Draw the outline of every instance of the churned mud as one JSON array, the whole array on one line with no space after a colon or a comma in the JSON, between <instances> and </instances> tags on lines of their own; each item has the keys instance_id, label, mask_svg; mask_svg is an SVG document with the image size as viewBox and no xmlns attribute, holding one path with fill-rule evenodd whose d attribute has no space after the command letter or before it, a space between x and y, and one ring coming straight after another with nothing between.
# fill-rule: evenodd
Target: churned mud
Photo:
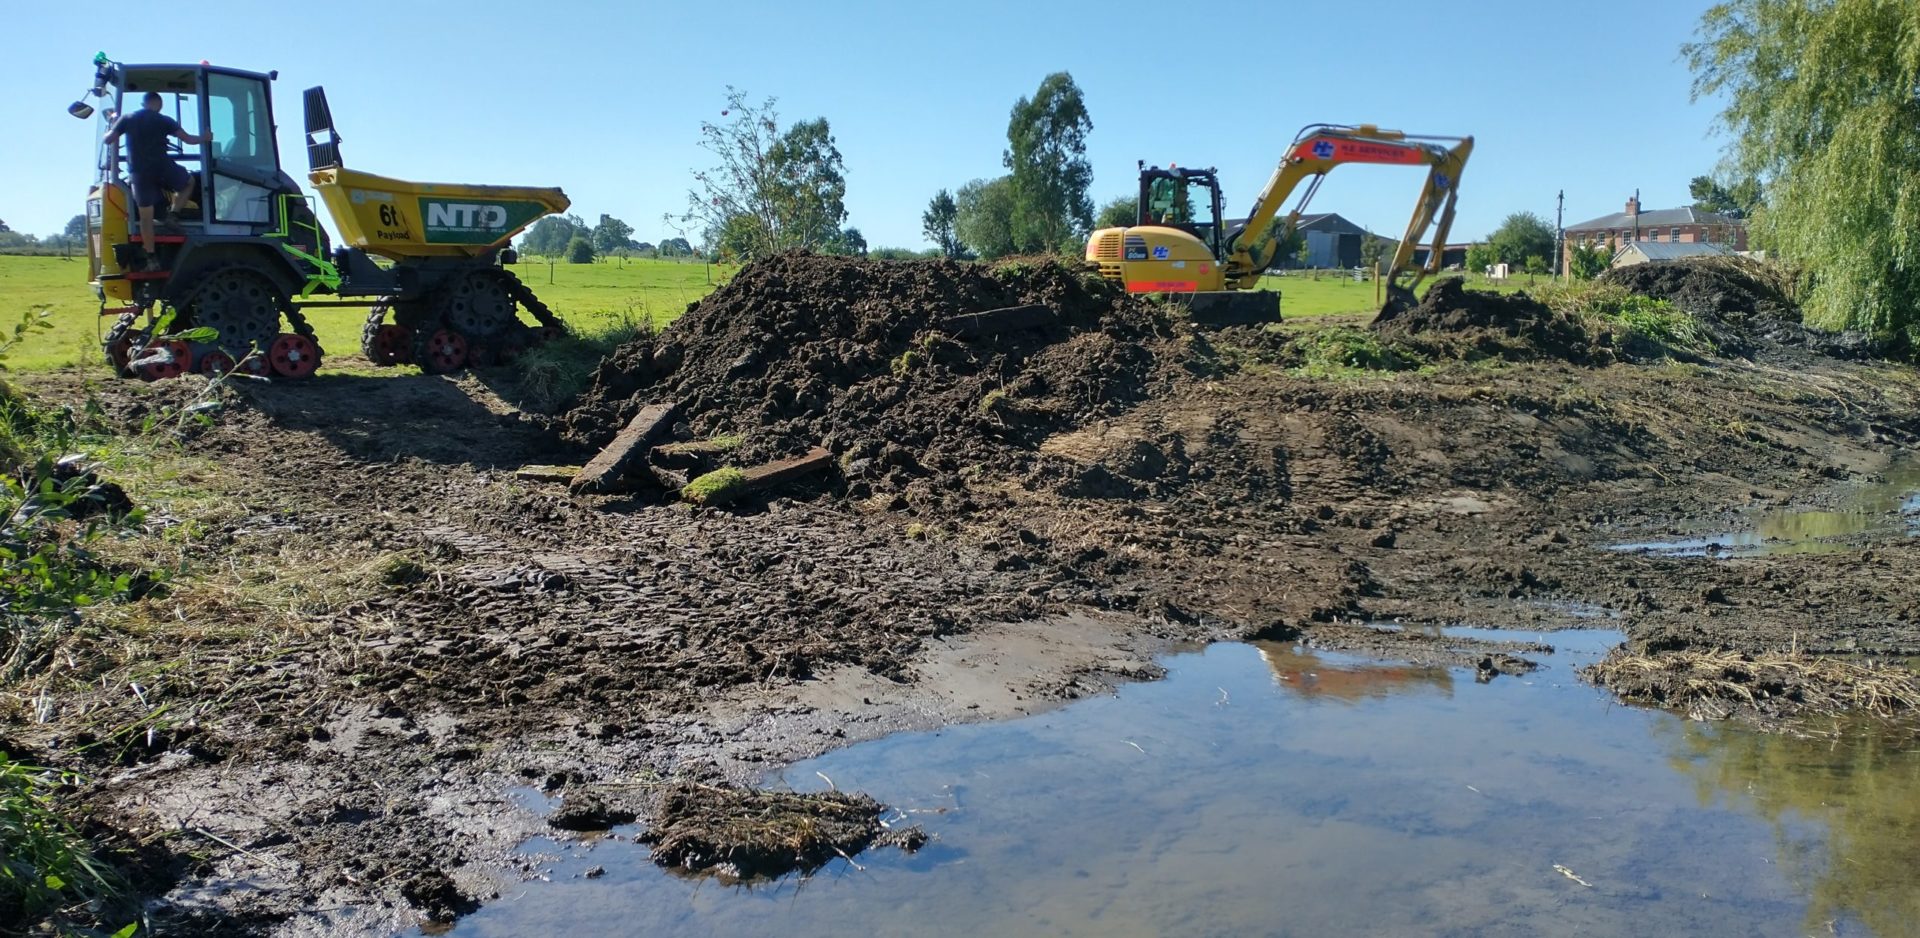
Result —
<instances>
[{"instance_id":1,"label":"churned mud","mask_svg":"<svg viewBox=\"0 0 1920 938\"><path fill-rule=\"evenodd\" d=\"M86 772L89 810L148 856L159 925L178 934L360 934L455 916L515 881L511 847L549 824L516 791L557 800L556 826L575 831L638 820L670 864L770 873L865 847L871 828L790 849L728 851L679 810L777 764L898 729L1013 715L1158 674L1153 657L1188 642L1273 638L1425 664L1466 665L1492 681L1527 672L1540 649L1421 626L1619 627L1634 655L1773 655L1875 665L1920 656L1920 553L1900 504L1829 552L1669 553L1614 548L1835 503L1885 477L1920 436L1920 391L1909 366L1856 356L1769 311L1764 330L1717 318L1744 350L1686 363L1616 355L1607 336L1523 298L1495 301L1444 287L1379 332L1444 362L1418 372L1307 377L1289 368L1288 338L1243 329L1204 333L1077 270L786 256L750 267L668 329L614 353L579 407L560 421L516 412L474 379L332 377L228 392L213 424L182 433L173 469L130 491L190 574L77 639L41 683L51 718L10 697L4 734L37 759ZM678 404L672 439L714 465L753 465L826 447L835 468L716 510L687 507L649 477L616 494L579 495L515 469L583 461L643 405ZM1776 720L1852 698L1840 669L1800 669L1793 682L1718 698L1705 714ZM33 380L39 394L85 401L131 427L186 391L58 375ZM1025 306L1049 311L984 329L969 313ZM1602 677L1637 700L1697 709ZM666 807L634 791L685 795Z\"/></svg>"}]
</instances>

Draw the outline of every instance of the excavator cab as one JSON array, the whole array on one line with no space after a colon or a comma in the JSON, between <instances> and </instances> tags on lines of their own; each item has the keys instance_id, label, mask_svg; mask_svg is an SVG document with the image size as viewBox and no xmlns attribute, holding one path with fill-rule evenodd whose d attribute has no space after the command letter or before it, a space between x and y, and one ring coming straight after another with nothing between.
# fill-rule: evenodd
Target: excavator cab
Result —
<instances>
[{"instance_id":1,"label":"excavator cab","mask_svg":"<svg viewBox=\"0 0 1920 938\"><path fill-rule=\"evenodd\" d=\"M1224 247L1221 213L1222 201L1216 170L1200 169L1146 167L1140 169L1139 224L1175 227L1199 238L1218 260ZM1202 198L1197 207L1196 193Z\"/></svg>"}]
</instances>

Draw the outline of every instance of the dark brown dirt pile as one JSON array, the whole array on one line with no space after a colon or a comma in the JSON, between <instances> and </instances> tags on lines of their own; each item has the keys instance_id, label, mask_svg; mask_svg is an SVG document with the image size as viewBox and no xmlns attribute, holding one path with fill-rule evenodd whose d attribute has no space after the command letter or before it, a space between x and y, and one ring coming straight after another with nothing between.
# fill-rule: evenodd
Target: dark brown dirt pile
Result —
<instances>
[{"instance_id":1,"label":"dark brown dirt pile","mask_svg":"<svg viewBox=\"0 0 1920 938\"><path fill-rule=\"evenodd\" d=\"M1508 361L1563 360L1578 364L1604 365L1616 360L1607 335L1596 335L1576 317L1558 312L1524 294L1503 295L1490 292L1467 290L1460 278L1448 278L1435 282L1419 305L1394 315L1384 315L1372 325L1382 337L1431 358L1474 360L1497 359Z\"/></svg>"},{"instance_id":2,"label":"dark brown dirt pile","mask_svg":"<svg viewBox=\"0 0 1920 938\"><path fill-rule=\"evenodd\" d=\"M1047 262L1000 266L944 261L889 262L794 253L751 264L661 333L619 349L602 364L582 405L566 418L569 435L592 446L604 443L642 404L676 400L682 407L681 439L739 433L745 441L731 461L741 464L798 454L818 444L831 449L854 487L898 488L914 478L955 472L965 465L1002 464L1048 432L1122 410L1145 396L1160 361L1155 341L1172 337L1166 315L1085 272ZM1031 304L1043 305L1053 312L1052 323L1029 329L963 337L942 326L950 316Z\"/></svg>"},{"instance_id":3,"label":"dark brown dirt pile","mask_svg":"<svg viewBox=\"0 0 1920 938\"><path fill-rule=\"evenodd\" d=\"M884 808L869 795L835 792L804 794L681 782L663 791L643 841L651 843L654 862L666 867L713 873L727 880L751 880L777 877L792 871L811 872L838 858L850 858L872 845L897 846L912 852L926 841L916 827L892 833L879 822Z\"/></svg>"},{"instance_id":4,"label":"dark brown dirt pile","mask_svg":"<svg viewBox=\"0 0 1920 938\"><path fill-rule=\"evenodd\" d=\"M1758 263L1737 257L1694 260L1659 261L1608 270L1599 277L1600 283L1619 285L1637 294L1672 302L1676 307L1708 323L1748 331L1762 331L1781 324L1800 324L1801 316L1798 307Z\"/></svg>"}]
</instances>

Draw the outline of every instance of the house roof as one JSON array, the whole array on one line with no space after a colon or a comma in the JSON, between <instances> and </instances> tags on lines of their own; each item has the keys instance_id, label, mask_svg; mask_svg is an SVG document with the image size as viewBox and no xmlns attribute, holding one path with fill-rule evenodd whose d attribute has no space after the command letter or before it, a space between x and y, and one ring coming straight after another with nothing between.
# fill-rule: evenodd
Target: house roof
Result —
<instances>
[{"instance_id":1,"label":"house roof","mask_svg":"<svg viewBox=\"0 0 1920 938\"><path fill-rule=\"evenodd\" d=\"M1718 213L1687 207L1672 209L1661 209L1641 212L1638 216L1620 212L1566 227L1568 232L1616 229L1629 229L1637 225L1642 228L1697 224L1745 224L1742 220Z\"/></svg>"},{"instance_id":2,"label":"house roof","mask_svg":"<svg viewBox=\"0 0 1920 938\"><path fill-rule=\"evenodd\" d=\"M1670 242L1633 242L1622 248L1619 253L1623 254L1629 251L1636 251L1650 260L1671 260L1691 257L1713 255L1721 256L1732 255L1732 251L1721 245L1708 243Z\"/></svg>"}]
</instances>

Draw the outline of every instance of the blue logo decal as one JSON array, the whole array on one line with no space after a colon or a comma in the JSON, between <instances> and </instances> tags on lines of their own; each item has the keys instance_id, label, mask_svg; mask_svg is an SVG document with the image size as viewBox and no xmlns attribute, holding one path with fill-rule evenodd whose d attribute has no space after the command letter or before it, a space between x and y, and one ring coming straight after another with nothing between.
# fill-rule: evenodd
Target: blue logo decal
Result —
<instances>
[{"instance_id":1,"label":"blue logo decal","mask_svg":"<svg viewBox=\"0 0 1920 938\"><path fill-rule=\"evenodd\" d=\"M1446 190L1451 187L1452 181L1449 176L1443 173L1434 173L1434 180L1435 187L1440 190Z\"/></svg>"},{"instance_id":2,"label":"blue logo decal","mask_svg":"<svg viewBox=\"0 0 1920 938\"><path fill-rule=\"evenodd\" d=\"M1152 247L1152 253L1155 260L1167 260L1170 256L1170 249L1166 246L1165 245Z\"/></svg>"},{"instance_id":3,"label":"blue logo decal","mask_svg":"<svg viewBox=\"0 0 1920 938\"><path fill-rule=\"evenodd\" d=\"M1330 141L1325 139L1316 142L1313 146L1313 152L1318 159L1324 160L1332 158L1335 152L1335 145Z\"/></svg>"}]
</instances>

